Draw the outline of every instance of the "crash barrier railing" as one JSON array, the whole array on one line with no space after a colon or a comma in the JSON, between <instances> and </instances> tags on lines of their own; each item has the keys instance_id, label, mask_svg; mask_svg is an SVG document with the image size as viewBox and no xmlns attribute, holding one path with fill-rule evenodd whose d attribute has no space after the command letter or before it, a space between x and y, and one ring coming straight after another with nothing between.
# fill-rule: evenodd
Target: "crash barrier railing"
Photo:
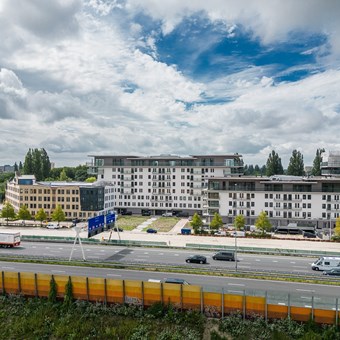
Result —
<instances>
[{"instance_id":1,"label":"crash barrier railing","mask_svg":"<svg viewBox=\"0 0 340 340\"><path fill-rule=\"evenodd\" d=\"M333 255L340 256L340 252L332 251L307 250L293 249L269 248L253 247L237 246L237 251L245 253L247 252L252 253L260 253L277 254L303 256L329 256ZM201 244L187 243L186 246L188 248L204 250L226 250L235 251L235 246L212 245L206 244Z\"/></svg>"},{"instance_id":2,"label":"crash barrier railing","mask_svg":"<svg viewBox=\"0 0 340 340\"><path fill-rule=\"evenodd\" d=\"M108 240L104 241L104 242L98 239L86 238L81 238L81 242L87 244L87 243L92 244L100 244L128 246L158 246L162 247L167 246L167 242L148 241L126 240L112 240L108 241ZM27 241L44 241L67 242L74 242L74 237L64 237L46 236L26 235L22 235L20 240Z\"/></svg>"},{"instance_id":3,"label":"crash barrier railing","mask_svg":"<svg viewBox=\"0 0 340 340\"><path fill-rule=\"evenodd\" d=\"M38 297L45 298L49 296L51 278L54 277L57 287L57 297L63 298L65 294L65 287L70 278L72 283L73 295L75 299L108 304L119 303L138 305L144 308L158 302L166 304L170 303L182 310L197 310L209 317L221 318L232 312L241 312L244 318L255 313L262 316L266 319L284 318L289 317L294 320L306 322L311 319L317 323L338 325L339 314L338 305L338 298L313 296L305 294L299 297L295 294L284 294L280 292L258 291L233 291L229 290L207 291L200 286L188 285L181 285L158 282L140 281L76 276L56 275L22 272L8 272L2 271L0 281L1 293L6 294L18 294L30 297Z\"/></svg>"}]
</instances>

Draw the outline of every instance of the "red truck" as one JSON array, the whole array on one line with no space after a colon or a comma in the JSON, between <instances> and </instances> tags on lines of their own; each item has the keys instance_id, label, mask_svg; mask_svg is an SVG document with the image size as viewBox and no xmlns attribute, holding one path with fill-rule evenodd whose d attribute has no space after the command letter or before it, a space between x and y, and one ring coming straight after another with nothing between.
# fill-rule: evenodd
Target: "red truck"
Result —
<instances>
[{"instance_id":1,"label":"red truck","mask_svg":"<svg viewBox=\"0 0 340 340\"><path fill-rule=\"evenodd\" d=\"M10 248L15 246L19 246L20 244L20 232L11 233L1 232L0 233L0 247Z\"/></svg>"}]
</instances>

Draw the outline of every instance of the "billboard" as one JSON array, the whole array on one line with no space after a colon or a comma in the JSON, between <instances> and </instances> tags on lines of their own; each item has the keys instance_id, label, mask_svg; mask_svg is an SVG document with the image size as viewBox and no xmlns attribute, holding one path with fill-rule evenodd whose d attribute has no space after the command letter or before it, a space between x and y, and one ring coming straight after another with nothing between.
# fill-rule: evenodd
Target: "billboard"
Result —
<instances>
[{"instance_id":1,"label":"billboard","mask_svg":"<svg viewBox=\"0 0 340 340\"><path fill-rule=\"evenodd\" d=\"M116 217L115 213L110 213L105 216L106 220L106 228L108 229L112 229L114 227L116 219Z\"/></svg>"},{"instance_id":2,"label":"billboard","mask_svg":"<svg viewBox=\"0 0 340 340\"><path fill-rule=\"evenodd\" d=\"M88 219L88 236L89 238L100 233L104 231L104 225L105 227L104 219L104 215L101 215Z\"/></svg>"}]
</instances>

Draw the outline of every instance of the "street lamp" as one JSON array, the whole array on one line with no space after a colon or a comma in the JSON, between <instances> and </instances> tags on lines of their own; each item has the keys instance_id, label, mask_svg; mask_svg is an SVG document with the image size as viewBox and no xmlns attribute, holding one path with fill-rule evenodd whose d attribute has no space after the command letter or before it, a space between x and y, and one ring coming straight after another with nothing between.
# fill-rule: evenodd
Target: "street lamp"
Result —
<instances>
[{"instance_id":1,"label":"street lamp","mask_svg":"<svg viewBox=\"0 0 340 340\"><path fill-rule=\"evenodd\" d=\"M237 271L237 231L234 232L235 240L235 271Z\"/></svg>"}]
</instances>

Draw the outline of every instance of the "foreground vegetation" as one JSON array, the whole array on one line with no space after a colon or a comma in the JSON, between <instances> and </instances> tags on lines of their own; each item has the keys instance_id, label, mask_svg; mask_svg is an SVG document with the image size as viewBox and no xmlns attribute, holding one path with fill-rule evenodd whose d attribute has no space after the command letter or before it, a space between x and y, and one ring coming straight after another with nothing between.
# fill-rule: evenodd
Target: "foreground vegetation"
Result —
<instances>
[{"instance_id":1,"label":"foreground vegetation","mask_svg":"<svg viewBox=\"0 0 340 340\"><path fill-rule=\"evenodd\" d=\"M286 319L267 322L261 317L254 317L244 320L240 314L232 314L221 320L208 319L196 311L181 312L170 305L164 307L158 303L143 311L139 306L117 305L106 306L102 304L94 304L83 301L71 301L66 298L63 302L50 299L28 299L16 296L0 296L0 339L90 339L173 340L184 339L188 340L205 339L219 340L236 339L258 340L275 339L287 340L294 339L333 340L340 339L340 333L338 328L334 326L317 325L312 322L303 324Z\"/></svg>"}]
</instances>

